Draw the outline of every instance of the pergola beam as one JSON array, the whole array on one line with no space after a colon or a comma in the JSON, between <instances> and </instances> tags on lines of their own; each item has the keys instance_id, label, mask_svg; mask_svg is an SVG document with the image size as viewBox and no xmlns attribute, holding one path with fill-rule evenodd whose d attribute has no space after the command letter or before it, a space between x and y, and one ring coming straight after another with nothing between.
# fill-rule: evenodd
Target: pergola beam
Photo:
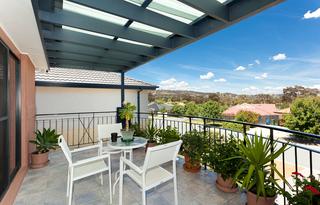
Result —
<instances>
[{"instance_id":1,"label":"pergola beam","mask_svg":"<svg viewBox=\"0 0 320 205\"><path fill-rule=\"evenodd\" d=\"M90 56L81 54L77 54L65 52L62 52L48 51L47 54L49 58L55 58L73 60L77 60L82 59L80 60L94 63L98 62L99 63L111 65L122 66L127 66L129 67L134 66L138 63L130 62L129 62L125 60L120 60L108 58L98 57Z\"/></svg>"},{"instance_id":2,"label":"pergola beam","mask_svg":"<svg viewBox=\"0 0 320 205\"><path fill-rule=\"evenodd\" d=\"M117 50L122 52L126 52L134 54L149 56L153 57L157 56L158 50L162 50L154 48L138 45L128 43L104 38L102 37L94 36L87 34L77 32L68 30L60 29L56 29L55 31L51 31L43 30L43 35L45 39L57 40L62 41L69 42L77 44L81 44L86 46L97 47L101 48Z\"/></svg>"},{"instance_id":3,"label":"pergola beam","mask_svg":"<svg viewBox=\"0 0 320 205\"><path fill-rule=\"evenodd\" d=\"M124 61L143 62L149 59L146 57L141 56L118 51L108 50L101 48L86 46L78 44L63 42L57 42L53 41L51 42L46 42L45 45L48 51L57 51L73 53L99 57L107 58L116 59Z\"/></svg>"},{"instance_id":4,"label":"pergola beam","mask_svg":"<svg viewBox=\"0 0 320 205\"><path fill-rule=\"evenodd\" d=\"M205 0L177 0L183 3L199 10L216 19L225 23L228 23L229 21L229 16L228 7L225 5L215 0L209 0L211 1Z\"/></svg>"},{"instance_id":5,"label":"pergola beam","mask_svg":"<svg viewBox=\"0 0 320 205\"><path fill-rule=\"evenodd\" d=\"M109 13L138 22L161 29L190 38L195 38L193 31L192 26L189 25L165 16L144 8L124 1L104 0L105 1L97 0L69 0L75 3L79 4L95 9L105 12Z\"/></svg>"},{"instance_id":6,"label":"pergola beam","mask_svg":"<svg viewBox=\"0 0 320 205\"><path fill-rule=\"evenodd\" d=\"M63 25L76 28L107 35L114 36L134 41L155 46L163 48L171 48L171 43L169 39L159 36L145 32L129 28L116 24L101 20L91 17L72 12L64 10L58 10L60 11L51 12L39 11L39 16L40 20L45 22L54 24L62 26Z\"/></svg>"},{"instance_id":7,"label":"pergola beam","mask_svg":"<svg viewBox=\"0 0 320 205\"><path fill-rule=\"evenodd\" d=\"M61 59L49 58L50 60L50 65L53 66L57 67L74 68L74 67L79 68L84 68L90 70L100 70L112 72L121 72L122 70L126 70L129 68L124 66L119 66L111 65L100 63L95 63L84 61L75 60Z\"/></svg>"}]
</instances>

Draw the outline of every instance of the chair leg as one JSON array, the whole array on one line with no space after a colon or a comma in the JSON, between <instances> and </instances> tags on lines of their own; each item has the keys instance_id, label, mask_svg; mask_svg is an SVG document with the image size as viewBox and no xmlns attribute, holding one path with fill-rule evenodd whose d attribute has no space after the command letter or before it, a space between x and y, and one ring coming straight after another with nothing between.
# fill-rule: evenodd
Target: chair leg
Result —
<instances>
[{"instance_id":1,"label":"chair leg","mask_svg":"<svg viewBox=\"0 0 320 205\"><path fill-rule=\"evenodd\" d=\"M69 196L69 200L68 205L71 205L72 203L72 196L73 192L72 194L73 190L73 183L74 183L72 179L71 180L70 185Z\"/></svg>"},{"instance_id":2,"label":"chair leg","mask_svg":"<svg viewBox=\"0 0 320 205\"><path fill-rule=\"evenodd\" d=\"M175 175L174 177L174 197L175 205L178 205L178 198L177 183L177 179Z\"/></svg>"},{"instance_id":3,"label":"chair leg","mask_svg":"<svg viewBox=\"0 0 320 205\"><path fill-rule=\"evenodd\" d=\"M142 205L146 205L146 192L143 188L142 191Z\"/></svg>"},{"instance_id":4,"label":"chair leg","mask_svg":"<svg viewBox=\"0 0 320 205\"><path fill-rule=\"evenodd\" d=\"M100 182L102 186L103 184L103 174L101 172L100 177Z\"/></svg>"},{"instance_id":5,"label":"chair leg","mask_svg":"<svg viewBox=\"0 0 320 205\"><path fill-rule=\"evenodd\" d=\"M67 183L67 191L66 195L68 198L69 194L70 182L70 170L68 169Z\"/></svg>"},{"instance_id":6,"label":"chair leg","mask_svg":"<svg viewBox=\"0 0 320 205\"><path fill-rule=\"evenodd\" d=\"M110 175L112 175L111 166L111 160L109 156L108 160L109 170L109 174L108 172L109 176L109 190L110 200L110 204L112 204L112 179L111 181L112 176Z\"/></svg>"},{"instance_id":7,"label":"chair leg","mask_svg":"<svg viewBox=\"0 0 320 205\"><path fill-rule=\"evenodd\" d=\"M133 161L133 152L132 148L129 152L129 160L132 161Z\"/></svg>"},{"instance_id":8,"label":"chair leg","mask_svg":"<svg viewBox=\"0 0 320 205\"><path fill-rule=\"evenodd\" d=\"M123 198L123 163L121 159L120 161L120 171L119 186L119 205L122 205L123 200L122 196Z\"/></svg>"}]
</instances>

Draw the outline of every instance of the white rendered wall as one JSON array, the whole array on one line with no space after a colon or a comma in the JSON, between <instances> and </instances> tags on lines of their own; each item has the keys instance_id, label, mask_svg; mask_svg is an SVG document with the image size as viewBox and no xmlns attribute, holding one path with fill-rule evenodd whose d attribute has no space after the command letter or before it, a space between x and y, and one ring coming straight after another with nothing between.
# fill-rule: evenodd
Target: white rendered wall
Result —
<instances>
[{"instance_id":1,"label":"white rendered wall","mask_svg":"<svg viewBox=\"0 0 320 205\"><path fill-rule=\"evenodd\" d=\"M107 89L85 88L76 88L54 87L46 87L36 86L36 114L62 113L85 112L112 111L115 111L120 105L121 98L120 89ZM125 101L130 102L137 105L137 90L125 90ZM142 91L140 94L140 100L141 112L146 112L148 103L148 91Z\"/></svg>"}]
</instances>

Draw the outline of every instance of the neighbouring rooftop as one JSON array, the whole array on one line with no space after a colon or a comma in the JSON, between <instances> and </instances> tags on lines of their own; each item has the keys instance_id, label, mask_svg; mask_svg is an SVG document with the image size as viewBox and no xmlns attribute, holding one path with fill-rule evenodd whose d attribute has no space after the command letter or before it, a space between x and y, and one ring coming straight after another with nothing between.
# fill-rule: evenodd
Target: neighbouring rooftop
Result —
<instances>
[{"instance_id":1,"label":"neighbouring rooftop","mask_svg":"<svg viewBox=\"0 0 320 205\"><path fill-rule=\"evenodd\" d=\"M245 111L249 111L254 112L260 115L260 116L264 116L279 115L278 111L279 111L276 107L276 105L274 104L252 104L244 103L242 104L236 105L228 108L228 109L223 112L223 115L228 116L235 116L238 112L243 110Z\"/></svg>"},{"instance_id":2,"label":"neighbouring rooftop","mask_svg":"<svg viewBox=\"0 0 320 205\"><path fill-rule=\"evenodd\" d=\"M121 83L121 75L120 73L100 71L88 70L77 69L55 68L51 68L48 72L36 71L35 78L37 86L54 86L77 87L94 87L115 88L120 87ZM156 89L158 86L142 81L134 79L129 77L125 77L125 84L126 88L148 89L151 90Z\"/></svg>"}]
</instances>

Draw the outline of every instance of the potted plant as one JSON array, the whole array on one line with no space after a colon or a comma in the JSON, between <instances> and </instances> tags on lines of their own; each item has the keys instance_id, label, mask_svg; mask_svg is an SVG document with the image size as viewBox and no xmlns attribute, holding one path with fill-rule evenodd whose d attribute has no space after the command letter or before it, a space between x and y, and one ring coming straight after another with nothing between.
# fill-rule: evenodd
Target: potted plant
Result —
<instances>
[{"instance_id":1,"label":"potted plant","mask_svg":"<svg viewBox=\"0 0 320 205\"><path fill-rule=\"evenodd\" d=\"M36 145L36 151L34 151L31 155L31 168L41 168L47 165L49 160L48 159L48 154L51 149L55 149L58 145L58 139L59 135L58 133L57 135L55 130L47 129L44 128L42 134L38 129L35 133L35 140L30 140L29 142Z\"/></svg>"},{"instance_id":2,"label":"potted plant","mask_svg":"<svg viewBox=\"0 0 320 205\"><path fill-rule=\"evenodd\" d=\"M182 137L183 143L183 152L185 160L185 162L183 166L186 171L194 173L199 172L201 168L201 162L205 149L205 139L202 133L199 132L195 130L193 130L193 131L185 133Z\"/></svg>"},{"instance_id":3,"label":"potted plant","mask_svg":"<svg viewBox=\"0 0 320 205\"><path fill-rule=\"evenodd\" d=\"M286 151L288 145L286 144L277 150L277 143L273 142L269 139L265 139L261 136L255 134L252 138L248 138L248 136L244 136L245 143L239 144L240 155L238 157L228 158L233 159L237 158L243 161L243 163L236 173L235 178L240 185L247 190L247 205L273 205L277 196L282 190L276 181L272 173L275 174L289 186L290 186L286 180L273 163L270 163ZM272 147L273 151L271 153Z\"/></svg>"},{"instance_id":4,"label":"potted plant","mask_svg":"<svg viewBox=\"0 0 320 205\"><path fill-rule=\"evenodd\" d=\"M122 120L125 120L125 129L122 129L121 132L123 140L127 141L131 141L133 138L134 130L129 129L130 124L130 120L133 119L135 108L136 110L136 106L129 102L128 103L124 103L123 107L120 110L119 115Z\"/></svg>"},{"instance_id":5,"label":"potted plant","mask_svg":"<svg viewBox=\"0 0 320 205\"><path fill-rule=\"evenodd\" d=\"M242 160L235 158L228 160L227 159L232 157L239 156L240 152L238 146L240 141L233 139L225 142L216 142L209 151L207 160L209 165L217 174L216 187L222 191L232 193L238 191L237 186L233 178L237 172L239 167L242 165Z\"/></svg>"},{"instance_id":6,"label":"potted plant","mask_svg":"<svg viewBox=\"0 0 320 205\"><path fill-rule=\"evenodd\" d=\"M320 205L320 181L313 176L308 177L304 177L301 173L297 172L292 172L292 176L295 182L295 188L291 189L291 193L287 191L284 192L284 196L288 199L290 205Z\"/></svg>"},{"instance_id":7,"label":"potted plant","mask_svg":"<svg viewBox=\"0 0 320 205\"><path fill-rule=\"evenodd\" d=\"M180 140L181 135L180 134L176 128L172 128L171 126L167 126L166 128L162 129L160 129L158 134L159 144L164 144Z\"/></svg>"},{"instance_id":8,"label":"potted plant","mask_svg":"<svg viewBox=\"0 0 320 205\"><path fill-rule=\"evenodd\" d=\"M156 138L159 132L159 130L150 123L149 123L146 130L145 131L145 135L148 140L146 147L146 151L148 147L153 147L157 145L157 141Z\"/></svg>"},{"instance_id":9,"label":"potted plant","mask_svg":"<svg viewBox=\"0 0 320 205\"><path fill-rule=\"evenodd\" d=\"M134 124L132 125L131 126L131 127L134 131L134 136L143 137L145 137L145 130L141 127L142 126L138 124Z\"/></svg>"}]
</instances>

